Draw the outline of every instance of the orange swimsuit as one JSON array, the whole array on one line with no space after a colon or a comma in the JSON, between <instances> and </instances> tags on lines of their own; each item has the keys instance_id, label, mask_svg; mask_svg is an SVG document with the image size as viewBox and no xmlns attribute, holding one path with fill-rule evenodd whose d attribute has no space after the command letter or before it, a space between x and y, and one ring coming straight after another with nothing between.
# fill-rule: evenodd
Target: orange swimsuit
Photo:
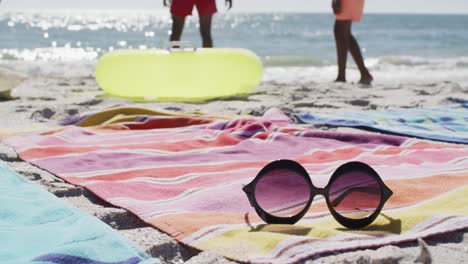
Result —
<instances>
[{"instance_id":1,"label":"orange swimsuit","mask_svg":"<svg viewBox=\"0 0 468 264\"><path fill-rule=\"evenodd\" d=\"M342 1L341 6L341 13L337 14L336 17L337 20L351 20L356 22L360 22L363 12L364 4L364 0L340 0Z\"/></svg>"}]
</instances>

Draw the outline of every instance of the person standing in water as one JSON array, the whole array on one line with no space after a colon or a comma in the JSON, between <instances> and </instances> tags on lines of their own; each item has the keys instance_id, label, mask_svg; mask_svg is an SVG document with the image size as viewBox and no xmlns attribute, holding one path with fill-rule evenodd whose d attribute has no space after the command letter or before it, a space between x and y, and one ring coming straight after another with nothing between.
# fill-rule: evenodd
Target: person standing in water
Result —
<instances>
[{"instance_id":1,"label":"person standing in water","mask_svg":"<svg viewBox=\"0 0 468 264\"><path fill-rule=\"evenodd\" d=\"M361 75L360 84L370 85L373 80L373 78L366 67L358 44L351 32L352 22L359 22L362 16L364 5L364 0L332 0L332 6L335 16L334 33L337 51L338 75L335 82L346 82L346 73L347 55L349 50L357 65Z\"/></svg>"},{"instance_id":2,"label":"person standing in water","mask_svg":"<svg viewBox=\"0 0 468 264\"><path fill-rule=\"evenodd\" d=\"M193 7L196 6L199 15L200 29L200 35L201 33L203 47L208 48L213 47L213 42L211 32L212 17L217 11L216 3L215 0L163 0L164 6L168 6L168 1L170 4L170 10L172 17L172 32L170 37L170 41L180 41L184 26L186 17L192 15ZM232 7L232 0L225 0L230 10Z\"/></svg>"}]
</instances>

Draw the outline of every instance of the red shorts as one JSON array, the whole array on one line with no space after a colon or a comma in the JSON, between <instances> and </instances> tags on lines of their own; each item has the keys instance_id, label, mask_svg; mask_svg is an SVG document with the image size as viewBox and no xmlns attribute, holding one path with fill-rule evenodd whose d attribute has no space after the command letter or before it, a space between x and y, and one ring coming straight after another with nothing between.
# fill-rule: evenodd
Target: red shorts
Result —
<instances>
[{"instance_id":1,"label":"red shorts","mask_svg":"<svg viewBox=\"0 0 468 264\"><path fill-rule=\"evenodd\" d=\"M187 16L192 15L193 7L196 5L199 16L210 16L217 12L216 4L215 0L172 0L170 11L173 16Z\"/></svg>"}]
</instances>

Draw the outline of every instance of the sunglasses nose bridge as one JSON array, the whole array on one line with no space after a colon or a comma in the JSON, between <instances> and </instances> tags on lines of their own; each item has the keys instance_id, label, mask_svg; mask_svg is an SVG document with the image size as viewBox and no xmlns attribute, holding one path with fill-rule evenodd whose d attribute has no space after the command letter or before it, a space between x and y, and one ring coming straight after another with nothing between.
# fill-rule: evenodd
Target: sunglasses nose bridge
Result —
<instances>
[{"instance_id":1,"label":"sunglasses nose bridge","mask_svg":"<svg viewBox=\"0 0 468 264\"><path fill-rule=\"evenodd\" d=\"M312 185L311 190L314 196L317 195L321 195L325 196L326 194L326 189L324 188L318 188L314 186L313 187Z\"/></svg>"}]
</instances>

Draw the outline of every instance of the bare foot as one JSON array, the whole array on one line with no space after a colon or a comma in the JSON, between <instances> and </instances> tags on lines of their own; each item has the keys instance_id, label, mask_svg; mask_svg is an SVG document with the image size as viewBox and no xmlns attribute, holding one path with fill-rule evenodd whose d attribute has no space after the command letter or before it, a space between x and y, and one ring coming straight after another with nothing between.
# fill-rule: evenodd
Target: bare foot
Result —
<instances>
[{"instance_id":1,"label":"bare foot","mask_svg":"<svg viewBox=\"0 0 468 264\"><path fill-rule=\"evenodd\" d=\"M371 85L371 84L373 80L373 79L372 75L369 74L365 76L362 76L360 82L359 80L359 84L366 85Z\"/></svg>"}]
</instances>

